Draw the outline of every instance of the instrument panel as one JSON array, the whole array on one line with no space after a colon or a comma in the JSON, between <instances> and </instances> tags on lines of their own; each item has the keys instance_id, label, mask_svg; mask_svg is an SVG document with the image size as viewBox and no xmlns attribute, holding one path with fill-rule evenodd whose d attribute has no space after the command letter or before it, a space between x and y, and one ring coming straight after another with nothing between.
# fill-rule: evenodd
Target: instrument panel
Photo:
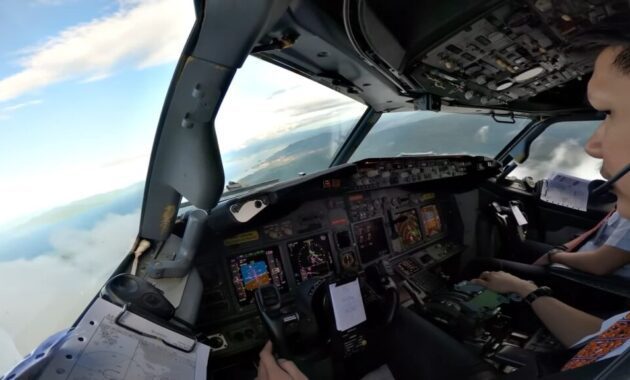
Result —
<instances>
[{"instance_id":1,"label":"instrument panel","mask_svg":"<svg viewBox=\"0 0 630 380\"><path fill-rule=\"evenodd\" d=\"M407 291L407 297L417 298L440 289L444 281L437 273L448 269L463 249L463 226L454 194L474 189L482 182L498 173L498 163L485 157L456 156L404 157L363 160L227 199L212 210L208 224L208 238L204 240L204 249L208 253L196 256L196 265L204 285L197 326L212 337L220 335L228 346L213 354L226 356L253 348L268 339L255 307L254 291L265 284L274 284L282 294L283 300L290 303L300 284L310 278L324 276L362 275L367 266L380 265Z\"/></svg>"},{"instance_id":2,"label":"instrument panel","mask_svg":"<svg viewBox=\"0 0 630 380\"><path fill-rule=\"evenodd\" d=\"M254 291L263 285L272 283L282 292L288 290L287 281L282 265L279 251L277 247L271 247L240 254L230 258L230 269L232 276L232 281L236 294L237 299L240 305L245 305L250 304L253 300Z\"/></svg>"},{"instance_id":3,"label":"instrument panel","mask_svg":"<svg viewBox=\"0 0 630 380\"><path fill-rule=\"evenodd\" d=\"M318 235L288 243L287 247L296 285L308 279L329 274L333 269L332 252L327 233L323 233Z\"/></svg>"},{"instance_id":4,"label":"instrument panel","mask_svg":"<svg viewBox=\"0 0 630 380\"><path fill-rule=\"evenodd\" d=\"M283 293L289 296L290 291L308 278L351 272L360 272L362 268L384 259L397 261L397 257L412 253L445 237L448 230L447 210L454 206L450 197L431 193L414 192L397 188L386 189L353 193L305 202L296 209L277 219L223 239L225 260L229 269L231 289L239 311L253 308L255 290L262 285L273 284Z\"/></svg>"}]
</instances>

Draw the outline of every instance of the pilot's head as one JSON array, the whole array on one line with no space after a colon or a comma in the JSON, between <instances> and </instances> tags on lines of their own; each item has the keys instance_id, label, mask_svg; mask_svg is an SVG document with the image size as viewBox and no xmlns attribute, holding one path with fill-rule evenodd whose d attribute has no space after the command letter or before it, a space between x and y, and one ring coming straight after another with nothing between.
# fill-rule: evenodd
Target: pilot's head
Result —
<instances>
[{"instance_id":1,"label":"pilot's head","mask_svg":"<svg viewBox=\"0 0 630 380\"><path fill-rule=\"evenodd\" d=\"M588 84L588 101L596 109L607 114L605 119L586 144L585 149L588 154L594 157L603 159L602 174L607 179L630 163L630 26L630 18L618 17L603 25L597 32L596 36L600 43L606 45L596 59L593 75ZM630 173L615 183L614 190L618 198L617 208L620 214L626 218L630 218Z\"/></svg>"}]
</instances>

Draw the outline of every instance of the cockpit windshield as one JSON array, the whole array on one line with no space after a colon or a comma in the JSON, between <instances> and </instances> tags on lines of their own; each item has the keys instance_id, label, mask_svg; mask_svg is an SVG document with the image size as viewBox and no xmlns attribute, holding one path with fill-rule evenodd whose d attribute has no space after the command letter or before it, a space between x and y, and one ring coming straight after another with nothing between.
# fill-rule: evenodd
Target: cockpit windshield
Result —
<instances>
[{"instance_id":1,"label":"cockpit windshield","mask_svg":"<svg viewBox=\"0 0 630 380\"><path fill-rule=\"evenodd\" d=\"M226 192L232 191L272 181L282 181L297 177L301 173L310 173L327 168L330 164L336 151L366 109L365 105L304 77L266 62L250 56L235 76L216 118L216 128L226 180Z\"/></svg>"},{"instance_id":2,"label":"cockpit windshield","mask_svg":"<svg viewBox=\"0 0 630 380\"><path fill-rule=\"evenodd\" d=\"M457 114L442 112L417 111L413 112L396 112L384 114L374 126L352 156L350 161L355 161L366 158L376 158L406 155L436 155L457 154L480 155L493 157L532 120L525 118L517 118L513 122L500 122L487 115Z\"/></svg>"}]
</instances>

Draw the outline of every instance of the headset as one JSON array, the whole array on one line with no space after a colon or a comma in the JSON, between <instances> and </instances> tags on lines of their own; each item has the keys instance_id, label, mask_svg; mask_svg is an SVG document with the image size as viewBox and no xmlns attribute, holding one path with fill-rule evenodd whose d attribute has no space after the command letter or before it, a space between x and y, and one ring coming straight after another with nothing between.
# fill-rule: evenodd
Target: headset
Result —
<instances>
[{"instance_id":1,"label":"headset","mask_svg":"<svg viewBox=\"0 0 630 380\"><path fill-rule=\"evenodd\" d=\"M593 190L590 194L593 197L598 197L610 190L614 184L616 182L620 179L630 171L630 163L623 168L623 169L618 172L607 181Z\"/></svg>"}]
</instances>

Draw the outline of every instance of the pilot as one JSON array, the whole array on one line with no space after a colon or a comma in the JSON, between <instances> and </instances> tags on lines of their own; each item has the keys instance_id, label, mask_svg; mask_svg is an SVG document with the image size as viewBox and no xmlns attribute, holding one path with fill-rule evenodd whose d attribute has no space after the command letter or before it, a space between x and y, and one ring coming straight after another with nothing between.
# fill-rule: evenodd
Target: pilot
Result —
<instances>
[{"instance_id":1,"label":"pilot","mask_svg":"<svg viewBox=\"0 0 630 380\"><path fill-rule=\"evenodd\" d=\"M554 287L556 295L574 305L590 305L594 299L598 299L598 307L615 309L619 303L619 297L601 292L589 287L561 277L552 275L547 268L559 264L595 275L613 275L624 280L630 280L630 219L621 216L617 210L614 210L595 226L578 237L562 246L554 247L538 242L525 242L521 248L522 259L533 261L530 265L523 262L493 258L476 258L470 261L459 277L462 281L477 276L484 271L505 271L539 284ZM598 157L597 147L592 144L597 142L592 138L586 144L585 149L591 156ZM602 173L606 179L611 177L602 168Z\"/></svg>"},{"instance_id":2,"label":"pilot","mask_svg":"<svg viewBox=\"0 0 630 380\"><path fill-rule=\"evenodd\" d=\"M535 258L531 264L514 261L491 258L487 258L475 260L469 271L477 274L481 272L480 268L487 269L504 270L530 278L543 278L547 273L542 267L555 264L561 264L588 273L599 275L613 274L630 280L630 219L622 217L617 210L613 210L598 224L575 239L563 245L555 247L536 242L526 242L522 248L524 259ZM597 157L597 146L592 146L594 141L590 138L584 149L592 156ZM609 178L610 176L602 170L604 177Z\"/></svg>"},{"instance_id":3,"label":"pilot","mask_svg":"<svg viewBox=\"0 0 630 380\"><path fill-rule=\"evenodd\" d=\"M508 375L492 374L493 368L450 336L409 311L403 308L385 334L381 345L387 362L396 379L471 379L492 378L525 379L538 378L554 372L569 371L564 378L593 378L617 356L630 348L630 310L604 320L572 307L553 297L548 288L540 288L534 283L502 271L492 272L485 271L475 282L500 293L517 293L527 300L534 312L549 330L567 349L559 356L547 357L543 354L537 356L534 362ZM594 157L603 159L603 172L608 173L618 173L630 162L630 85L630 30L627 26L627 18L610 20L594 35L604 47L596 61L593 75L588 85L588 98L593 108L606 113L606 117L587 144L587 152ZM271 345L267 344L260 355L261 359L258 376L261 380L272 379L276 380L305 379L304 375L291 363L273 358ZM612 187L618 198L617 211L621 217L630 218L630 175L624 175Z\"/></svg>"}]
</instances>

